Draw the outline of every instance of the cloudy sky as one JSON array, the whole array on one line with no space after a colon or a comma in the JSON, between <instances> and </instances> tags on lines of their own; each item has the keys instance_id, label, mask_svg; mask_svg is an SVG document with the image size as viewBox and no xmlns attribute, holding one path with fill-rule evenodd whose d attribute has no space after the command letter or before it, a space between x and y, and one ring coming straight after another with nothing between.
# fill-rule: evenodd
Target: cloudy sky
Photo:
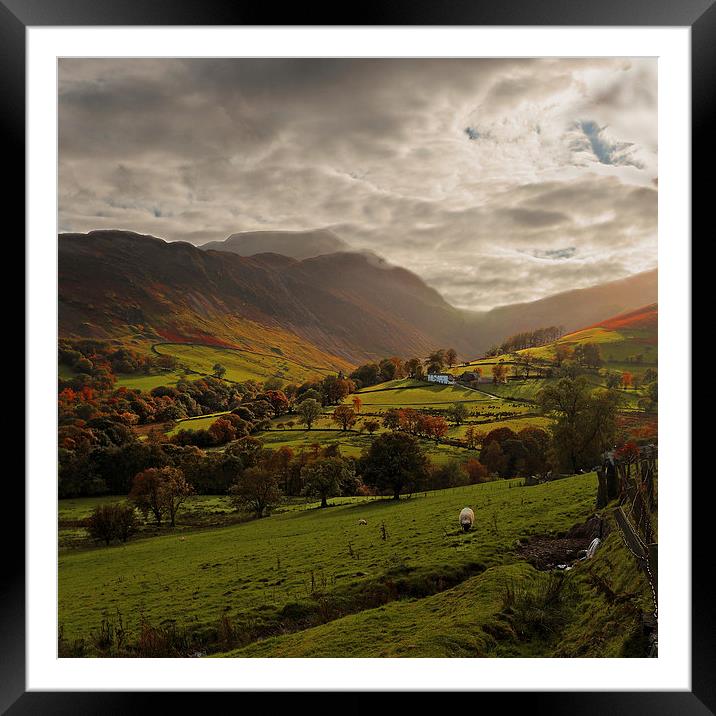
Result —
<instances>
[{"instance_id":1,"label":"cloudy sky","mask_svg":"<svg viewBox=\"0 0 716 716\"><path fill-rule=\"evenodd\" d=\"M63 59L59 70L60 232L114 227L200 244L246 230L331 228L357 249L369 249L417 273L456 306L477 309L540 298L564 290L596 284L657 266L657 67L655 59L454 60L217 60Z\"/></svg>"}]
</instances>

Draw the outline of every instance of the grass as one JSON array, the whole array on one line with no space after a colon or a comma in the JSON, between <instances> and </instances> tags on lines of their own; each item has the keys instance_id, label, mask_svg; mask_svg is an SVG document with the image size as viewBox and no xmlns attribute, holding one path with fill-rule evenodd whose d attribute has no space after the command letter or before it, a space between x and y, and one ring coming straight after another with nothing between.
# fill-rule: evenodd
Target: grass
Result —
<instances>
[{"instance_id":1,"label":"grass","mask_svg":"<svg viewBox=\"0 0 716 716\"><path fill-rule=\"evenodd\" d=\"M125 387L131 389L138 389L145 392L150 392L154 387L176 385L179 380L184 377L180 371L158 371L147 374L142 373L128 374L115 374L116 380L114 386L116 388ZM64 380L69 380L79 375L66 365L59 364L58 377Z\"/></svg>"},{"instance_id":2,"label":"grass","mask_svg":"<svg viewBox=\"0 0 716 716\"><path fill-rule=\"evenodd\" d=\"M529 427L536 427L547 430L550 426L552 422L548 417L534 415L503 420L495 420L488 423L474 422L473 421L457 426L451 426L448 433L448 437L453 438L464 438L467 429L471 427L483 433L487 433L495 429L507 427L517 433L523 429Z\"/></svg>"},{"instance_id":3,"label":"grass","mask_svg":"<svg viewBox=\"0 0 716 716\"><path fill-rule=\"evenodd\" d=\"M617 532L613 530L591 560L576 563L570 572L539 572L523 561L494 566L436 594L422 598L404 598L295 633L270 637L218 655L224 657L478 657L644 657L649 645L643 626L643 617L653 611L650 589Z\"/></svg>"},{"instance_id":4,"label":"grass","mask_svg":"<svg viewBox=\"0 0 716 716\"><path fill-rule=\"evenodd\" d=\"M172 428L167 434L171 436L174 435L181 430L194 430L207 429L221 416L227 414L227 410L223 412L213 413L184 419L177 421Z\"/></svg>"},{"instance_id":5,"label":"grass","mask_svg":"<svg viewBox=\"0 0 716 716\"><path fill-rule=\"evenodd\" d=\"M300 383L314 377L321 377L332 371L328 367L304 365L279 354L274 355L244 350L193 344L171 343L155 344L155 351L161 354L173 356L179 360L180 364L191 370L201 374L213 374L213 366L218 362L226 368L225 378L232 381L239 382L250 380L263 381L272 377L279 378L287 383L292 382Z\"/></svg>"},{"instance_id":6,"label":"grass","mask_svg":"<svg viewBox=\"0 0 716 716\"><path fill-rule=\"evenodd\" d=\"M622 372L627 371L640 376L649 368L657 367L658 360L657 321L657 310L655 304L633 320L609 320L600 325L589 327L563 336L553 343L543 346L518 351L519 354L528 354L538 360L554 362L557 346L567 346L573 348L580 344L593 343L599 346L605 369ZM472 361L468 364L448 369L447 372L457 375L470 370L471 367L481 367L483 377L492 377L494 365L503 362L508 366L512 365L512 357L509 353ZM635 363L631 359L638 355L642 356L641 362ZM492 392L490 386L486 386L486 390Z\"/></svg>"},{"instance_id":7,"label":"grass","mask_svg":"<svg viewBox=\"0 0 716 716\"><path fill-rule=\"evenodd\" d=\"M517 380L510 380L506 383L500 384L491 384L485 389L507 401L511 399L525 401L536 402L538 392L548 385L554 385L558 382L559 378L539 378L541 379ZM622 402L622 407L629 409L637 408L639 399L644 395L640 390L626 390L618 389ZM595 387L606 387L603 374L586 373L585 377Z\"/></svg>"},{"instance_id":8,"label":"grass","mask_svg":"<svg viewBox=\"0 0 716 716\"><path fill-rule=\"evenodd\" d=\"M487 402L494 402L495 398L483 392L468 389L460 386L432 384L408 379L385 382L357 392L362 402L361 410L368 412L381 412L392 408L407 407L416 409L425 408L446 408L456 402L466 403L470 408L479 408ZM348 395L344 402L352 405L353 395Z\"/></svg>"},{"instance_id":9,"label":"grass","mask_svg":"<svg viewBox=\"0 0 716 716\"><path fill-rule=\"evenodd\" d=\"M282 447L288 447L297 452L302 450L309 449L316 443L323 447L335 443L339 444L342 455L348 457L358 457L363 449L369 446L373 439L369 434L350 431L345 432L338 429L328 430L315 429L307 430L294 428L290 430L274 430L255 435L263 442L265 447L275 449ZM438 464L442 464L452 460L467 461L473 454L462 448L441 444L436 445L434 441L424 439L420 439L421 444L430 460Z\"/></svg>"},{"instance_id":10,"label":"grass","mask_svg":"<svg viewBox=\"0 0 716 716\"><path fill-rule=\"evenodd\" d=\"M494 619L501 610L503 591L513 579L529 584L544 577L526 563L519 563L489 569L449 590L420 599L396 601L293 634L270 638L221 655L227 657L475 657L518 655L519 651L514 646L509 650L499 646L496 636L507 637L511 644L516 637L507 621Z\"/></svg>"},{"instance_id":11,"label":"grass","mask_svg":"<svg viewBox=\"0 0 716 716\"><path fill-rule=\"evenodd\" d=\"M137 630L140 614L155 624L174 623L190 631L197 640L215 638L219 617L231 618L245 634L266 636L283 627L298 628L298 613L319 619L318 591L342 614L364 608L367 594L386 595L386 580L401 577L405 595L427 596L442 579L447 587L488 568L512 565L519 561L513 548L517 540L533 534L562 532L591 513L597 482L593 473L530 488L519 487L520 481L502 481L430 493L395 502L390 500L339 500L331 509L291 509L262 520L182 534L178 531L122 545L59 554L59 620L68 639L83 637L98 627L103 615L120 609L127 628ZM457 514L464 505L471 505L478 517L474 531L463 535L457 528ZM86 507L78 501L72 501L75 514Z\"/></svg>"}]
</instances>

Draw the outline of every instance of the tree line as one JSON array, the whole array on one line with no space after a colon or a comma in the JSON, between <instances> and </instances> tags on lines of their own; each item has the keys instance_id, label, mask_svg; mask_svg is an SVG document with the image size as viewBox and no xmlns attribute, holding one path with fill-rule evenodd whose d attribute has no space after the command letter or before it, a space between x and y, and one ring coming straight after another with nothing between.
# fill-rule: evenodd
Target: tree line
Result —
<instances>
[{"instance_id":1,"label":"tree line","mask_svg":"<svg viewBox=\"0 0 716 716\"><path fill-rule=\"evenodd\" d=\"M484 354L487 358L530 348L538 347L552 343L562 336L565 331L564 326L550 326L528 331L517 333L504 340L501 344L493 346Z\"/></svg>"}]
</instances>

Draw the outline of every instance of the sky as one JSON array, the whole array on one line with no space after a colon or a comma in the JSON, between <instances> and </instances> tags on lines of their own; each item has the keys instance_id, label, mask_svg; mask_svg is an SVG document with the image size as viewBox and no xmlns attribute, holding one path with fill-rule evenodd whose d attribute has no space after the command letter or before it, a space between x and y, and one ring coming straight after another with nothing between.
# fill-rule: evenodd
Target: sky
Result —
<instances>
[{"instance_id":1,"label":"sky","mask_svg":"<svg viewBox=\"0 0 716 716\"><path fill-rule=\"evenodd\" d=\"M199 245L242 231L330 228L357 250L370 250L418 274L456 307L482 310L602 283L657 266L657 64L654 58L588 59L61 59L59 63L59 228L61 232L113 228L130 230Z\"/></svg>"}]
</instances>

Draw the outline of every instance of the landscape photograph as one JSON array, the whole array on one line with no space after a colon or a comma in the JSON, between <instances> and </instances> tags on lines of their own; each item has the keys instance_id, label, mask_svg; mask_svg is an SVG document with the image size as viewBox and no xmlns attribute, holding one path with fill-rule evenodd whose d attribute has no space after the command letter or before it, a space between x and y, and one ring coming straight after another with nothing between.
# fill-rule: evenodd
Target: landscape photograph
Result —
<instances>
[{"instance_id":1,"label":"landscape photograph","mask_svg":"<svg viewBox=\"0 0 716 716\"><path fill-rule=\"evenodd\" d=\"M58 658L631 658L658 657L658 272L657 59L638 57L595 58L355 59L323 58L65 58L58 60L57 651Z\"/></svg>"}]
</instances>

